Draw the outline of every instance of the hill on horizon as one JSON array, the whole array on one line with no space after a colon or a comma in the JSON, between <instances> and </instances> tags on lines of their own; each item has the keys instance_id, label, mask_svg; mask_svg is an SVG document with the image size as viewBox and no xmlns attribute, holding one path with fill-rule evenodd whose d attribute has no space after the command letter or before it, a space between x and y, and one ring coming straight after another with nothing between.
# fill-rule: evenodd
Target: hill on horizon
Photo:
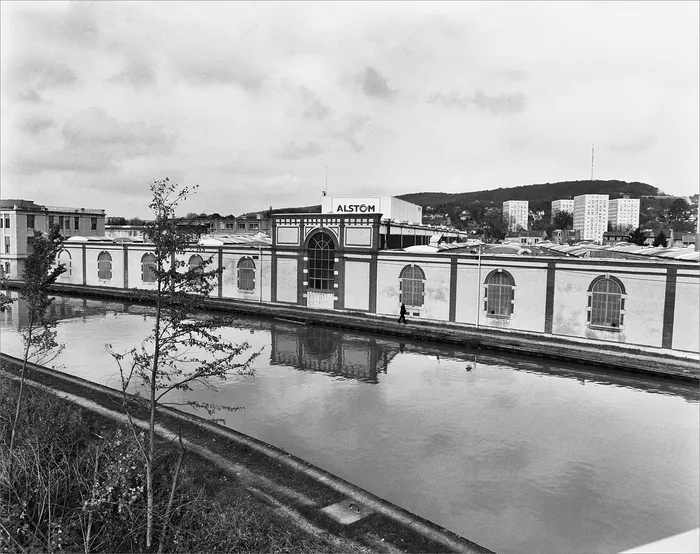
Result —
<instances>
[{"instance_id":1,"label":"hill on horizon","mask_svg":"<svg viewBox=\"0 0 700 554\"><path fill-rule=\"evenodd\" d=\"M477 201L486 205L493 204L501 206L503 202L510 200L529 200L531 209L542 209L549 212L552 200L565 199L584 194L608 194L611 199L618 198L628 195L633 198L640 198L644 196L666 196L663 192L651 185L639 182L628 182L616 180L586 180L582 181L568 181L529 185L461 193L421 192L398 195L398 198L423 206L446 207L464 206Z\"/></svg>"}]
</instances>

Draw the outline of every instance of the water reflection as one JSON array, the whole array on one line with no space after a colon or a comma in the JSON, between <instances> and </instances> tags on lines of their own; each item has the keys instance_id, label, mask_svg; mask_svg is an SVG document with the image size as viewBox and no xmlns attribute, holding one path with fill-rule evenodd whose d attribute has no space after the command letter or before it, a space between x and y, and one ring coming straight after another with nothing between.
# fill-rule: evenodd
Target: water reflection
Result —
<instances>
[{"instance_id":1,"label":"water reflection","mask_svg":"<svg viewBox=\"0 0 700 554\"><path fill-rule=\"evenodd\" d=\"M302 371L319 371L343 378L353 379L374 384L378 383L378 373L386 373L389 362L394 358L396 352L373 337L354 335L331 329L309 325L301 326L272 322L269 329L271 336L271 364L290 366Z\"/></svg>"},{"instance_id":2,"label":"water reflection","mask_svg":"<svg viewBox=\"0 0 700 554\"><path fill-rule=\"evenodd\" d=\"M700 390L696 387L670 379L579 364L526 357L477 349L459 348L448 344L419 341L407 342L403 339L377 334L370 335L321 326L298 324L279 320L241 316L234 316L232 320L234 327L252 332L265 331L270 332L270 364L289 366L302 371L322 372L343 379L351 379L374 384L379 383L379 375L387 373L392 362L397 355L407 353L431 357L438 361L463 363L465 371L475 380L479 369L506 367L533 374L577 380L581 385L595 384L634 389L655 394L677 395L696 403L700 398ZM138 314L146 317L154 314L154 308L146 304L109 301L56 294L48 314L57 321L118 313ZM18 292L11 291L10 296L15 299L10 308L0 314L0 326L7 328L17 328L28 323L26 303L18 301Z\"/></svg>"}]
</instances>

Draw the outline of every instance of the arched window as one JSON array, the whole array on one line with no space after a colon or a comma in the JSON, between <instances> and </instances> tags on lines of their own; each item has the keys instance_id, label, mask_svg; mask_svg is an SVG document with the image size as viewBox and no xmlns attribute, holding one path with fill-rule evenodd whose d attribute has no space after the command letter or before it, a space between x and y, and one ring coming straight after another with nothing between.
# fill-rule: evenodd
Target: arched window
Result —
<instances>
[{"instance_id":1,"label":"arched window","mask_svg":"<svg viewBox=\"0 0 700 554\"><path fill-rule=\"evenodd\" d=\"M408 265L403 268L400 274L400 281L399 285L400 295L399 301L411 307L421 307L424 303L425 279L425 275L423 271L419 266L413 265Z\"/></svg>"},{"instance_id":2,"label":"arched window","mask_svg":"<svg viewBox=\"0 0 700 554\"><path fill-rule=\"evenodd\" d=\"M142 282L147 283L151 283L156 282L156 256L150 253L147 253L142 256L141 263L141 274Z\"/></svg>"},{"instance_id":3,"label":"arched window","mask_svg":"<svg viewBox=\"0 0 700 554\"><path fill-rule=\"evenodd\" d=\"M253 261L250 257L244 257L239 260L237 267L237 277L238 289L241 291L255 291L255 265Z\"/></svg>"},{"instance_id":4,"label":"arched window","mask_svg":"<svg viewBox=\"0 0 700 554\"><path fill-rule=\"evenodd\" d=\"M107 252L104 251L99 254L97 259L98 263L98 279L103 280L112 280L112 259L111 255Z\"/></svg>"},{"instance_id":5,"label":"arched window","mask_svg":"<svg viewBox=\"0 0 700 554\"><path fill-rule=\"evenodd\" d=\"M70 277L72 273L72 261L71 256L69 251L64 249L59 252L57 259L57 264L60 265L62 264L65 268L65 272L60 277Z\"/></svg>"},{"instance_id":6,"label":"arched window","mask_svg":"<svg viewBox=\"0 0 700 554\"><path fill-rule=\"evenodd\" d=\"M189 269L199 274L203 273L203 266L204 262L201 256L195 254L190 257L188 263Z\"/></svg>"},{"instance_id":7,"label":"arched window","mask_svg":"<svg viewBox=\"0 0 700 554\"><path fill-rule=\"evenodd\" d=\"M324 232L320 232L312 237L309 243L308 250L308 285L309 289L324 291L332 291L334 283L334 268L335 248L332 238Z\"/></svg>"},{"instance_id":8,"label":"arched window","mask_svg":"<svg viewBox=\"0 0 700 554\"><path fill-rule=\"evenodd\" d=\"M514 311L514 278L507 272L500 269L490 272L485 281L485 296L484 307L487 316L500 317L510 317Z\"/></svg>"},{"instance_id":9,"label":"arched window","mask_svg":"<svg viewBox=\"0 0 700 554\"><path fill-rule=\"evenodd\" d=\"M605 276L601 276L592 281L588 293L588 298L587 319L590 326L600 327L604 327L608 329L618 329L624 324L625 302L626 296L624 287L621 281L615 277Z\"/></svg>"}]
</instances>

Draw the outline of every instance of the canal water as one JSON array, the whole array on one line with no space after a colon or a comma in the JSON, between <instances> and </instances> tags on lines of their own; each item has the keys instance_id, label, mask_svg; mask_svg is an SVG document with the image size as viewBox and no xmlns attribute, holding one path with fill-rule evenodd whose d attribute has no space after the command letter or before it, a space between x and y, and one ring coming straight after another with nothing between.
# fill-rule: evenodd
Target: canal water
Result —
<instances>
[{"instance_id":1,"label":"canal water","mask_svg":"<svg viewBox=\"0 0 700 554\"><path fill-rule=\"evenodd\" d=\"M695 528L699 518L699 395L697 386L537 359L458 349L448 346L259 318L238 318L225 335L236 342L248 341L252 351L262 350L255 363L256 376L225 381L216 393L200 387L187 398L245 408L241 411L219 414L230 427L281 448L417 514L497 552L617 552ZM139 344L151 329L151 307L58 296L52 309L59 319L58 334L66 349L56 361L64 371L117 388L117 367L104 349L109 342L118 352ZM25 316L21 303L0 316L2 351L18 356L22 345L17 329Z\"/></svg>"}]
</instances>

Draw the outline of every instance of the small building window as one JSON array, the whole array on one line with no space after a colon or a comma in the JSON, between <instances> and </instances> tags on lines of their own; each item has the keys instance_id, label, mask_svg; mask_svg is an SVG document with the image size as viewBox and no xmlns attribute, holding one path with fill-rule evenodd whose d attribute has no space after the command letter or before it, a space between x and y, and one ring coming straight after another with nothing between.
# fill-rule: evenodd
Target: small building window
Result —
<instances>
[{"instance_id":1,"label":"small building window","mask_svg":"<svg viewBox=\"0 0 700 554\"><path fill-rule=\"evenodd\" d=\"M252 230L258 230L259 228L259 223L255 222L251 222L249 225L249 229Z\"/></svg>"},{"instance_id":2,"label":"small building window","mask_svg":"<svg viewBox=\"0 0 700 554\"><path fill-rule=\"evenodd\" d=\"M245 230L246 228L246 224L244 223L238 223L238 229L241 230Z\"/></svg>"},{"instance_id":3,"label":"small building window","mask_svg":"<svg viewBox=\"0 0 700 554\"><path fill-rule=\"evenodd\" d=\"M96 231L97 229L97 221L98 221L96 217L92 217L94 218L91 218L91 230Z\"/></svg>"},{"instance_id":4,"label":"small building window","mask_svg":"<svg viewBox=\"0 0 700 554\"><path fill-rule=\"evenodd\" d=\"M49 215L48 218L48 223L49 229L53 228L55 225L55 216L51 215Z\"/></svg>"},{"instance_id":5,"label":"small building window","mask_svg":"<svg viewBox=\"0 0 700 554\"><path fill-rule=\"evenodd\" d=\"M507 272L500 269L492 272L488 275L485 281L485 289L484 308L487 316L498 317L510 317L514 311L514 278Z\"/></svg>"},{"instance_id":6,"label":"small building window","mask_svg":"<svg viewBox=\"0 0 700 554\"><path fill-rule=\"evenodd\" d=\"M5 215L4 218L4 227L7 229L11 228L10 227L10 219L9 215Z\"/></svg>"},{"instance_id":7,"label":"small building window","mask_svg":"<svg viewBox=\"0 0 700 554\"><path fill-rule=\"evenodd\" d=\"M35 227L35 215L31 214L33 215L27 215L27 229L34 229Z\"/></svg>"},{"instance_id":8,"label":"small building window","mask_svg":"<svg viewBox=\"0 0 700 554\"><path fill-rule=\"evenodd\" d=\"M103 280L112 280L112 259L111 255L107 252L103 251L98 256L98 279Z\"/></svg>"},{"instance_id":9,"label":"small building window","mask_svg":"<svg viewBox=\"0 0 700 554\"><path fill-rule=\"evenodd\" d=\"M400 294L399 301L409 306L416 307L420 307L424 305L425 285L425 275L423 271L419 266L413 265L408 265L403 268L400 274L399 288Z\"/></svg>"},{"instance_id":10,"label":"small building window","mask_svg":"<svg viewBox=\"0 0 700 554\"><path fill-rule=\"evenodd\" d=\"M80 218L78 217L74 217L74 230L79 230L80 228Z\"/></svg>"},{"instance_id":11,"label":"small building window","mask_svg":"<svg viewBox=\"0 0 700 554\"><path fill-rule=\"evenodd\" d=\"M10 244L11 240L9 236L6 236L5 239L5 253L8 254L10 253Z\"/></svg>"},{"instance_id":12,"label":"small building window","mask_svg":"<svg viewBox=\"0 0 700 554\"><path fill-rule=\"evenodd\" d=\"M624 287L621 281L615 277L607 276L600 276L591 283L588 293L587 320L590 326L595 327L601 327L610 330L620 329L624 325L625 303L626 296Z\"/></svg>"},{"instance_id":13,"label":"small building window","mask_svg":"<svg viewBox=\"0 0 700 554\"><path fill-rule=\"evenodd\" d=\"M156 256L150 253L147 253L142 256L141 263L141 274L142 282L147 283L151 283L156 282Z\"/></svg>"},{"instance_id":14,"label":"small building window","mask_svg":"<svg viewBox=\"0 0 700 554\"><path fill-rule=\"evenodd\" d=\"M240 259L237 266L237 277L238 289L241 291L255 291L255 265L252 259L248 257L245 257Z\"/></svg>"}]
</instances>

